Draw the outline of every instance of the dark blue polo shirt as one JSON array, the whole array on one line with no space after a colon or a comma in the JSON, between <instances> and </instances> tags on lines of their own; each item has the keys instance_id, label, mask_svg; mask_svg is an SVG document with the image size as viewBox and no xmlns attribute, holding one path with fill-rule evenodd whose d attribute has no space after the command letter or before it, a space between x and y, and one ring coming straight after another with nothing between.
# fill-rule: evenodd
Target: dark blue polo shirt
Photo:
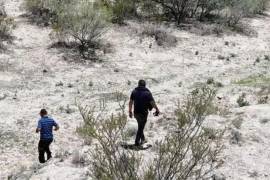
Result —
<instances>
[{"instance_id":1,"label":"dark blue polo shirt","mask_svg":"<svg viewBox=\"0 0 270 180\"><path fill-rule=\"evenodd\" d=\"M154 101L154 99L150 90L144 87L136 87L132 92L130 99L133 101L134 101L134 114L144 114L144 115L148 114L148 110L153 108L150 107L152 107L150 103L153 101Z\"/></svg>"},{"instance_id":2,"label":"dark blue polo shirt","mask_svg":"<svg viewBox=\"0 0 270 180\"><path fill-rule=\"evenodd\" d=\"M40 139L43 140L52 140L53 138L53 127L54 127L58 126L56 122L51 118L47 116L42 117L38 122L38 126L36 127L41 129L40 132Z\"/></svg>"}]
</instances>

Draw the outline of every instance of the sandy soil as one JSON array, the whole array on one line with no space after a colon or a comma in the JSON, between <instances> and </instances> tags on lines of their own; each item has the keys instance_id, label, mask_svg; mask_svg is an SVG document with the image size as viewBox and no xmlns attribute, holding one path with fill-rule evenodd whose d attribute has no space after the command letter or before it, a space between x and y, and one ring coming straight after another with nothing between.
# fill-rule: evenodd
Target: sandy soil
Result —
<instances>
[{"instance_id":1,"label":"sandy soil","mask_svg":"<svg viewBox=\"0 0 270 180\"><path fill-rule=\"evenodd\" d=\"M49 36L51 30L31 24L27 19L20 16L24 13L21 7L22 0L6 0L7 13L15 19L17 26L13 34L16 38L7 52L0 55L0 114L0 133L1 137L0 152L0 179L4 179L17 172L22 172L19 179L84 179L88 167L79 167L71 163L73 151L79 150L82 154L87 149L84 145L83 141L76 133L76 128L83 122L77 109L75 99L85 104L98 104L100 100L105 100L109 111L114 111L118 108L114 100L113 92L121 91L128 96L131 90L136 86L137 80L142 78L146 79L163 113L167 116L171 115L177 100L181 100L195 85L211 77L225 85L218 92L218 96L222 98L220 105L226 108L228 112L223 116L212 116L208 118L219 127L231 127L231 121L240 117L243 121L240 131L243 139L240 145L230 144L230 133L228 132L224 140L226 147L223 153L224 164L218 171L228 179L238 180L257 179L270 179L270 155L267 150L270 146L270 113L270 104L257 105L257 97L260 87L245 87L232 83L250 75L263 74L269 77L270 62L263 59L264 55L270 55L270 11L266 15L247 20L252 28L257 31L258 36L250 37L239 34L224 35L223 37L209 36L201 36L185 31L169 28L168 29L178 40L177 46L172 48L159 47L152 38L142 38L137 30L142 28L140 24L130 21L127 26L121 27L112 26L103 38L112 44L114 51L103 56L104 62L83 64L65 61L63 52L48 47L53 43ZM61 130L55 134L55 142L52 146L52 150L57 157L44 166L38 165L37 160L37 149L38 135L34 133L38 118L38 112L43 107L47 108L52 116L60 123ZM166 131L166 122L160 127L156 122L160 120L151 116L149 120L154 126L151 130L148 123L146 134L150 136L149 141L153 142L164 135ZM251 106L239 108L236 102L237 97L243 92L247 93ZM233 52L237 57L231 57L230 61L218 59L218 55L229 56ZM261 57L262 61L254 65L257 57ZM64 112L68 105L72 113ZM56 86L58 82L63 82L64 86ZM35 172L30 172L29 168L36 168ZM93 82L93 86L89 86L89 82ZM197 50L200 55L194 55ZM153 48L148 48L151 43ZM127 85L129 80L132 85ZM229 45L224 44L229 41ZM178 86L181 81L182 86ZM70 83L73 87L68 87Z\"/></svg>"}]
</instances>

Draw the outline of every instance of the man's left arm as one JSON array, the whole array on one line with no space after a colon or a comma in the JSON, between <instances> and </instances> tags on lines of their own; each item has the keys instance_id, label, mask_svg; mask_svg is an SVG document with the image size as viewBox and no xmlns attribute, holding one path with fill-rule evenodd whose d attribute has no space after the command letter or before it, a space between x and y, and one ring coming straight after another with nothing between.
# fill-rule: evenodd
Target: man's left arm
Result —
<instances>
[{"instance_id":1,"label":"man's left arm","mask_svg":"<svg viewBox=\"0 0 270 180\"><path fill-rule=\"evenodd\" d=\"M153 114L156 116L158 116L160 113L159 109L152 95L152 94L151 92L149 98L150 98L150 102L151 106L157 111Z\"/></svg>"}]
</instances>

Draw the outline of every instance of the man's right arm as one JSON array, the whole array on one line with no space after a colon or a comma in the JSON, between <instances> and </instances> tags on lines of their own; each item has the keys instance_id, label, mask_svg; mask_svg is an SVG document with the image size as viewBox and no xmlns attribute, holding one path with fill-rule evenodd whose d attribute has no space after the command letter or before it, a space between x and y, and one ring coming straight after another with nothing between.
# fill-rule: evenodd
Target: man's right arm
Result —
<instances>
[{"instance_id":1,"label":"man's right arm","mask_svg":"<svg viewBox=\"0 0 270 180\"><path fill-rule=\"evenodd\" d=\"M153 108L155 108L156 112L154 113L156 117L157 116L161 113L160 112L159 109L154 100L150 102Z\"/></svg>"},{"instance_id":2,"label":"man's right arm","mask_svg":"<svg viewBox=\"0 0 270 180\"><path fill-rule=\"evenodd\" d=\"M133 118L133 112L132 112L134 100L134 90L131 94L129 102L129 117L132 118Z\"/></svg>"}]
</instances>

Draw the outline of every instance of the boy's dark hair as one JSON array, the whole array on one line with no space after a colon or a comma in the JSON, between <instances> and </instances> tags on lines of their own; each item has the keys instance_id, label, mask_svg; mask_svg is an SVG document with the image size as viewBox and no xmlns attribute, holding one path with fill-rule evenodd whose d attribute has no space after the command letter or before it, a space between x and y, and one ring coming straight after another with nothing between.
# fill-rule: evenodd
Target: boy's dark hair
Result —
<instances>
[{"instance_id":1,"label":"boy's dark hair","mask_svg":"<svg viewBox=\"0 0 270 180\"><path fill-rule=\"evenodd\" d=\"M41 109L40 114L42 116L44 116L48 114L46 109Z\"/></svg>"},{"instance_id":2,"label":"boy's dark hair","mask_svg":"<svg viewBox=\"0 0 270 180\"><path fill-rule=\"evenodd\" d=\"M145 80L139 80L138 85L140 87L146 87L146 83Z\"/></svg>"}]
</instances>

